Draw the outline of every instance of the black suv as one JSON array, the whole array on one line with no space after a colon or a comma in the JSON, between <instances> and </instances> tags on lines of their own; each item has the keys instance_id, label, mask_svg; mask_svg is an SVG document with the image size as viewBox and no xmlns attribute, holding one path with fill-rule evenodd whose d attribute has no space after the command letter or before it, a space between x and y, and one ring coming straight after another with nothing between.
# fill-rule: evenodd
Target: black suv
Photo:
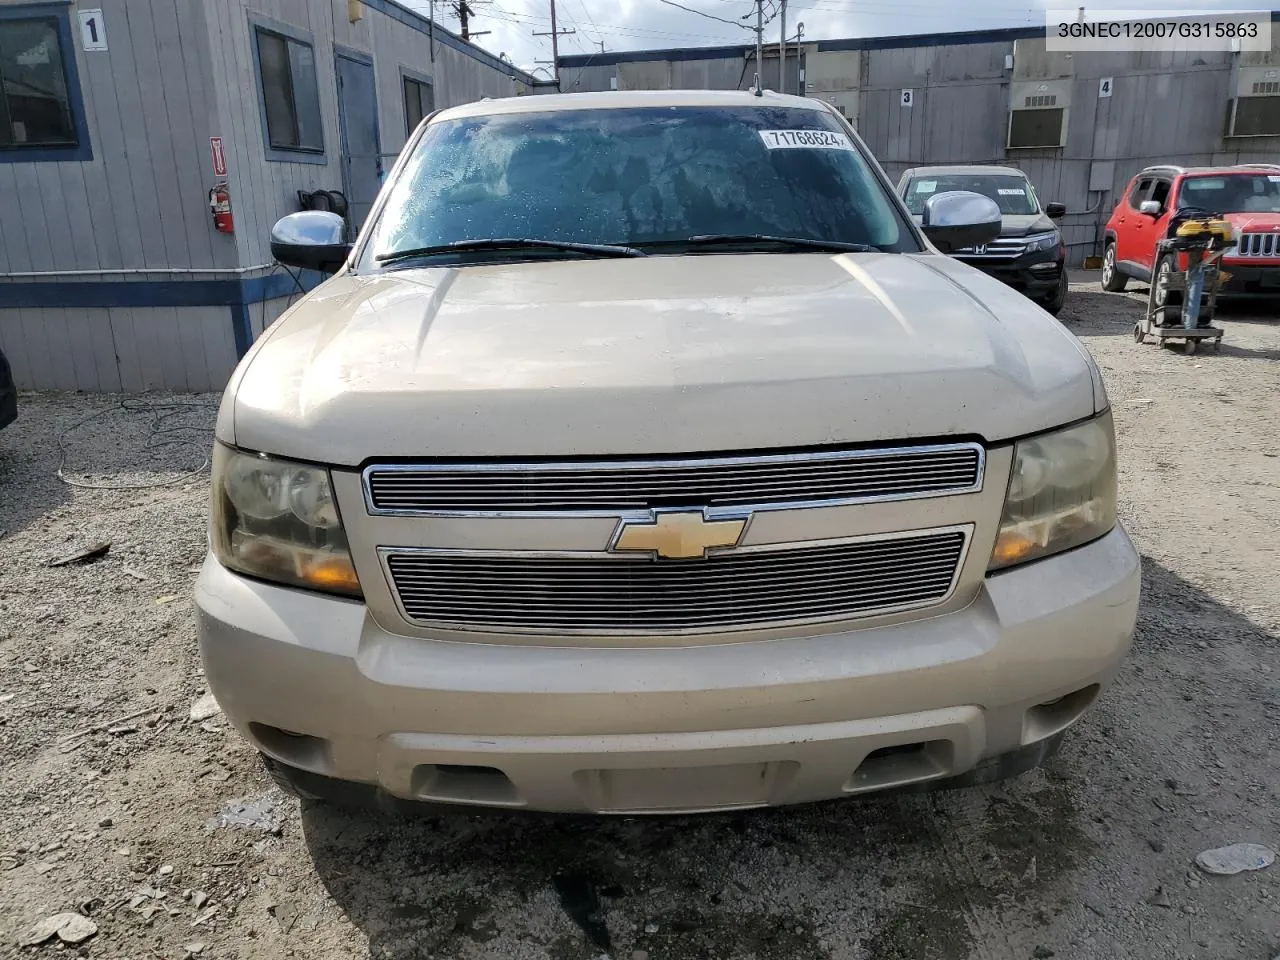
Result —
<instances>
[{"instance_id":1,"label":"black suv","mask_svg":"<svg viewBox=\"0 0 1280 960\"><path fill-rule=\"evenodd\" d=\"M918 224L927 199L934 194L949 191L971 191L987 196L999 205L1002 215L1002 230L998 238L983 246L953 251L952 256L983 271L1017 289L1055 315L1061 311L1067 294L1066 251L1061 234L1054 221L1065 215L1065 205L1052 202L1042 207L1036 192L1024 173L1016 168L1000 166L932 166L908 169L899 181L898 192Z\"/></svg>"}]
</instances>

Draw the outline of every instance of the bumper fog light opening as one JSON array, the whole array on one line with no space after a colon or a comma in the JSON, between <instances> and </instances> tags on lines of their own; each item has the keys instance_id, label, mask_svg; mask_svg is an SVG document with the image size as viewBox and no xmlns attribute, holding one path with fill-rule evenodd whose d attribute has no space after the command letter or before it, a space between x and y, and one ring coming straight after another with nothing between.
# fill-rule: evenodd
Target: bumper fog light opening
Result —
<instances>
[{"instance_id":1,"label":"bumper fog light opening","mask_svg":"<svg viewBox=\"0 0 1280 960\"><path fill-rule=\"evenodd\" d=\"M1081 718L1098 697L1101 687L1097 684L1093 684L1063 696L1037 705L1026 711L1023 724L1022 744L1030 744L1047 738L1061 732Z\"/></svg>"}]
</instances>

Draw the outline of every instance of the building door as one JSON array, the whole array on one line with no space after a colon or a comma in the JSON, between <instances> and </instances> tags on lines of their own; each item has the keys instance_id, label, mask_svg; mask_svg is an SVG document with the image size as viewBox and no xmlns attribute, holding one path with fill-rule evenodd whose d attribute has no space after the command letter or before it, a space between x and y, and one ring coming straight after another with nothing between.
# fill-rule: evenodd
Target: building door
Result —
<instances>
[{"instance_id":1,"label":"building door","mask_svg":"<svg viewBox=\"0 0 1280 960\"><path fill-rule=\"evenodd\" d=\"M383 173L377 117L378 111L375 76L372 61L358 54L339 52L336 58L336 68L341 138L343 189L348 199L352 229L356 231L362 228L380 188Z\"/></svg>"}]
</instances>

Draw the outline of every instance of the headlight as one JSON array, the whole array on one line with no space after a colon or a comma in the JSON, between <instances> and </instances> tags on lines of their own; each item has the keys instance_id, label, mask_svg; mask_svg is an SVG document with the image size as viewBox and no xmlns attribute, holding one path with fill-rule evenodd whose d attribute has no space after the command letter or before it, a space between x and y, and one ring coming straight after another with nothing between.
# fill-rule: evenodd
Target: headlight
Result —
<instances>
[{"instance_id":1,"label":"headlight","mask_svg":"<svg viewBox=\"0 0 1280 960\"><path fill-rule=\"evenodd\" d=\"M1116 464L1113 422L1109 412L1091 421L1057 432L1021 441L1015 445L1012 471L999 532L989 567L993 571L1054 554L1089 542L1110 532L1116 524Z\"/></svg>"},{"instance_id":2,"label":"headlight","mask_svg":"<svg viewBox=\"0 0 1280 960\"><path fill-rule=\"evenodd\" d=\"M284 584L358 597L362 594L333 494L328 471L317 467L241 452L216 443L213 457L211 527L211 544L216 558L230 570Z\"/></svg>"},{"instance_id":3,"label":"headlight","mask_svg":"<svg viewBox=\"0 0 1280 960\"><path fill-rule=\"evenodd\" d=\"M1032 235L1026 238L1026 246L1025 251L1029 253L1037 251L1055 249L1060 243L1059 235L1056 231Z\"/></svg>"}]
</instances>

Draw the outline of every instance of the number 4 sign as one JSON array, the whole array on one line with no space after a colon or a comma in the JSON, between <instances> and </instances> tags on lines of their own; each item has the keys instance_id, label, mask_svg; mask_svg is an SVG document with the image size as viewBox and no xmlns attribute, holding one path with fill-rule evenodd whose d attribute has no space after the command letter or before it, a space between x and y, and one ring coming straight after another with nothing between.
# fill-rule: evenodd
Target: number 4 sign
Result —
<instances>
[{"instance_id":1,"label":"number 4 sign","mask_svg":"<svg viewBox=\"0 0 1280 960\"><path fill-rule=\"evenodd\" d=\"M1099 82L1099 98L1111 98L1113 90L1113 77L1102 77Z\"/></svg>"},{"instance_id":2,"label":"number 4 sign","mask_svg":"<svg viewBox=\"0 0 1280 960\"><path fill-rule=\"evenodd\" d=\"M82 47L86 52L107 51L108 47L103 13L102 9L86 9L78 12L81 31Z\"/></svg>"}]
</instances>

